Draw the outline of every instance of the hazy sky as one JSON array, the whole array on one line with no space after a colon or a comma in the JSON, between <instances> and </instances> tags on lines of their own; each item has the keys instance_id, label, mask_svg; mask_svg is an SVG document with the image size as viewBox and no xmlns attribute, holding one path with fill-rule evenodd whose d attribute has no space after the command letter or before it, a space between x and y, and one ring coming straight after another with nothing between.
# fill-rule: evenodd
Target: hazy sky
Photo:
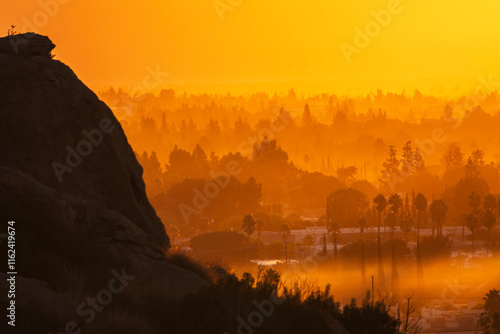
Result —
<instances>
[{"instance_id":1,"label":"hazy sky","mask_svg":"<svg viewBox=\"0 0 500 334\"><path fill-rule=\"evenodd\" d=\"M489 76L500 82L500 19L500 5L499 1L433 0L370 1L324 0L290 1L240 0L117 1L111 0L18 0L4 2L0 14L2 36L12 23L22 32L34 30L50 37L57 46L55 50L56 58L71 66L83 81L92 86L112 84L141 85L148 72L157 69L169 73L169 77L159 76L160 85L154 85L155 80L149 80L147 87L158 88L174 83L192 83L184 88L194 91L238 90L281 89L294 86L300 91L357 92L372 91L378 88L399 90L419 88L426 92L452 92L457 89L472 88L479 84L478 75ZM376 23L373 13L382 11L390 16L382 15L382 24ZM365 33L368 27L368 40L356 35L356 26ZM348 58L343 53L342 46L353 53ZM253 83L253 85L227 86L231 83Z\"/></svg>"}]
</instances>

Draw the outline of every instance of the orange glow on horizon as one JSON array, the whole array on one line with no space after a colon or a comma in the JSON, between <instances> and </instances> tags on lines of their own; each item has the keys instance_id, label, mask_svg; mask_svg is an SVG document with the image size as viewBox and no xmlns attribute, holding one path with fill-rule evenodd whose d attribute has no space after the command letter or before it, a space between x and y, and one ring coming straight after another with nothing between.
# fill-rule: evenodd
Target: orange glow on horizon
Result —
<instances>
[{"instance_id":1,"label":"orange glow on horizon","mask_svg":"<svg viewBox=\"0 0 500 334\"><path fill-rule=\"evenodd\" d=\"M500 46L496 41L500 31L500 24L497 19L500 4L493 2L474 3L464 0L452 2L423 0L415 1L377 0L361 5L348 1L326 2L317 0L300 2L278 1L271 4L263 0L233 1L232 7L225 1L129 1L24 0L5 4L6 8L0 13L1 29L7 30L12 23L20 33L32 30L50 37L57 46L55 50L57 58L72 67L84 82L95 88L106 86L133 86L141 83L149 68L159 67L170 74L158 88L171 87L194 92L241 93L263 90L284 91L291 87L305 93L331 92L360 94L380 88L395 91L419 89L424 92L441 95L454 94L474 89L480 75L500 78L498 58ZM399 9L385 23L374 28L375 14L392 7ZM355 43L357 27L364 32L371 26L368 45L358 48ZM358 49L349 63L342 52L341 43L348 43ZM219 14L213 4L218 4Z\"/></svg>"}]
</instances>

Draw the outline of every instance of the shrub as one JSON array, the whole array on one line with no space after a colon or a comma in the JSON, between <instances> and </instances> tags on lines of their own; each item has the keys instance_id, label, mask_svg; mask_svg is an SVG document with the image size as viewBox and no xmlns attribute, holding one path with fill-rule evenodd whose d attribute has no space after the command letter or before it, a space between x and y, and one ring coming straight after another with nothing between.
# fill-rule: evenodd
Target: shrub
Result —
<instances>
[{"instance_id":1,"label":"shrub","mask_svg":"<svg viewBox=\"0 0 500 334\"><path fill-rule=\"evenodd\" d=\"M443 258L448 258L451 254L451 242L447 236L438 236L434 237L424 237L420 243L421 252L423 259L430 260L435 260Z\"/></svg>"},{"instance_id":2,"label":"shrub","mask_svg":"<svg viewBox=\"0 0 500 334\"><path fill-rule=\"evenodd\" d=\"M135 334L139 333L144 334L156 334L158 333L151 324L150 320L144 317L124 311L113 311L105 313L105 316L95 320L95 322L87 326L82 326L82 334L113 334L117 333L124 334Z\"/></svg>"},{"instance_id":3,"label":"shrub","mask_svg":"<svg viewBox=\"0 0 500 334\"><path fill-rule=\"evenodd\" d=\"M194 252L204 257L211 258L237 259L241 260L247 257L252 258L256 256L259 250L259 243L254 239L250 239L250 244L248 245L247 237L241 233L234 231L219 231L217 232L205 233L191 239L191 246Z\"/></svg>"},{"instance_id":4,"label":"shrub","mask_svg":"<svg viewBox=\"0 0 500 334\"><path fill-rule=\"evenodd\" d=\"M204 279L208 281L212 281L212 275L211 275L209 266L198 259L198 261L191 256L183 252L182 252L175 248L170 250L166 255L167 261L181 268L194 272Z\"/></svg>"}]
</instances>

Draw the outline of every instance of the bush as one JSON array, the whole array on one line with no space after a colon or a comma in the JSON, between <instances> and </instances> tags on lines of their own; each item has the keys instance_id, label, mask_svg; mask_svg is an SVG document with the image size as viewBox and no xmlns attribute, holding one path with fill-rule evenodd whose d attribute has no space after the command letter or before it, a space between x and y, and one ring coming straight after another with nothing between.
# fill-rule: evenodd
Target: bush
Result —
<instances>
[{"instance_id":1,"label":"bush","mask_svg":"<svg viewBox=\"0 0 500 334\"><path fill-rule=\"evenodd\" d=\"M237 259L241 260L246 259L247 255L251 258L255 257L259 251L259 242L251 237L249 246L248 243L247 236L235 231L219 231L217 232L205 233L191 239L191 246L194 252L204 257L209 258Z\"/></svg>"},{"instance_id":2,"label":"bush","mask_svg":"<svg viewBox=\"0 0 500 334\"><path fill-rule=\"evenodd\" d=\"M202 261L194 259L193 257L185 253L181 252L177 249L170 249L166 256L167 261L179 267L193 272L197 274L201 277L208 281L211 281L212 277L210 273L210 269L207 265L202 263Z\"/></svg>"},{"instance_id":3,"label":"bush","mask_svg":"<svg viewBox=\"0 0 500 334\"><path fill-rule=\"evenodd\" d=\"M262 256L267 259L280 259L284 257L285 246L284 246L283 242L278 241L276 242L272 242L263 246L262 252Z\"/></svg>"},{"instance_id":4,"label":"bush","mask_svg":"<svg viewBox=\"0 0 500 334\"><path fill-rule=\"evenodd\" d=\"M87 326L82 326L82 334L113 334L117 333L124 334L135 334L139 333L144 334L156 334L158 333L151 324L150 320L144 317L142 317L136 314L131 314L126 311L111 311L104 316Z\"/></svg>"},{"instance_id":5,"label":"bush","mask_svg":"<svg viewBox=\"0 0 500 334\"><path fill-rule=\"evenodd\" d=\"M450 257L451 253L451 242L447 236L436 236L434 237L424 237L420 243L421 254L423 259L430 260L435 260Z\"/></svg>"}]
</instances>

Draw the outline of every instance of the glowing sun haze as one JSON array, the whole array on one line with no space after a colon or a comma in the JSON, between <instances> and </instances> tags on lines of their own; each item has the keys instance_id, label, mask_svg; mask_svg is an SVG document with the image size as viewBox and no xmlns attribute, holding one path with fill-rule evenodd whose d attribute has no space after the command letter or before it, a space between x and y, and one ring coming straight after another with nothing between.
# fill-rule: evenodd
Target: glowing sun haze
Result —
<instances>
[{"instance_id":1,"label":"glowing sun haze","mask_svg":"<svg viewBox=\"0 0 500 334\"><path fill-rule=\"evenodd\" d=\"M18 32L34 31L50 37L57 46L55 50L56 58L71 66L83 81L92 86L119 85L133 86L141 83L147 72L146 68L158 68L170 74L159 88L184 84L182 88L195 92L246 92L261 90L283 90L293 87L306 93L321 92L362 93L381 88L385 90L419 89L433 94L449 94L478 86L478 76L492 76L500 82L500 22L498 18L500 3L496 1L442 1L430 0L338 1L310 0L305 1L225 0L132 1L96 0L22 0L4 2L0 17L4 32L13 24ZM379 31L372 24L376 21L373 12L387 11L391 5L398 9L385 26L378 23ZM364 33L371 21L372 28L367 45L356 45L356 26ZM350 64L341 47L344 42L356 48L357 52L351 54ZM32 25L24 26L27 19Z\"/></svg>"}]
</instances>

